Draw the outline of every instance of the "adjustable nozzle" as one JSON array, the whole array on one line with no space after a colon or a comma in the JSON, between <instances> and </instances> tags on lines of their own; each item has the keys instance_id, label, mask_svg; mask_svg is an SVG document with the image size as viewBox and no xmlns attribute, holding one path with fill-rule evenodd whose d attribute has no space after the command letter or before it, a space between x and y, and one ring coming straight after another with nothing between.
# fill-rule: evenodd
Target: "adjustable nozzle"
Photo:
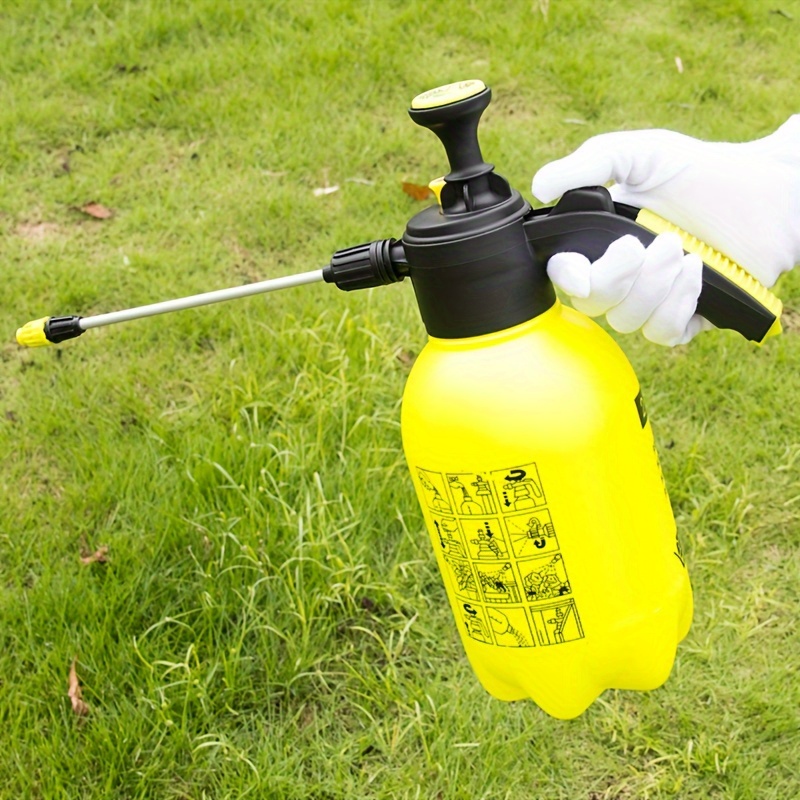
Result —
<instances>
[{"instance_id":1,"label":"adjustable nozzle","mask_svg":"<svg viewBox=\"0 0 800 800\"><path fill-rule=\"evenodd\" d=\"M46 346L52 343L46 338L45 331L45 325L50 317L46 317L40 319L31 321L16 330L16 341L21 345L27 347L35 347Z\"/></svg>"},{"instance_id":2,"label":"adjustable nozzle","mask_svg":"<svg viewBox=\"0 0 800 800\"><path fill-rule=\"evenodd\" d=\"M81 335L84 331L80 324L81 316L62 316L60 317L47 317L28 322L16 331L16 341L21 345L27 347L40 347L58 343Z\"/></svg>"}]
</instances>

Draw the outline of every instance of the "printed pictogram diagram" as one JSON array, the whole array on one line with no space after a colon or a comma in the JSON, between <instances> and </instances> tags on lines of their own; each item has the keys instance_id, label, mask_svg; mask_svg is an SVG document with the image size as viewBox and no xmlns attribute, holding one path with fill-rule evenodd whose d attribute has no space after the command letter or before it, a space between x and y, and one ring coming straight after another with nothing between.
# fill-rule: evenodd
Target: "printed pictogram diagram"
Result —
<instances>
[{"instance_id":1,"label":"printed pictogram diagram","mask_svg":"<svg viewBox=\"0 0 800 800\"><path fill-rule=\"evenodd\" d=\"M465 626L467 635L471 638L489 644L493 644L493 641L489 622L486 616L485 610L480 606L469 603L462 603L462 619Z\"/></svg>"},{"instance_id":2,"label":"printed pictogram diagram","mask_svg":"<svg viewBox=\"0 0 800 800\"><path fill-rule=\"evenodd\" d=\"M525 615L524 609L518 609L512 608L500 610L493 608L487 608L487 614L490 621L497 645L508 647L534 647L535 643L531 634L528 620Z\"/></svg>"},{"instance_id":3,"label":"printed pictogram diagram","mask_svg":"<svg viewBox=\"0 0 800 800\"><path fill-rule=\"evenodd\" d=\"M569 600L563 602L534 607L528 607L539 644L545 646L559 644L584 638L584 633L574 600Z\"/></svg>"},{"instance_id":4,"label":"printed pictogram diagram","mask_svg":"<svg viewBox=\"0 0 800 800\"><path fill-rule=\"evenodd\" d=\"M514 555L519 558L545 554L559 549L555 529L548 510L544 509L538 511L504 517L504 522L509 535Z\"/></svg>"},{"instance_id":5,"label":"printed pictogram diagram","mask_svg":"<svg viewBox=\"0 0 800 800\"><path fill-rule=\"evenodd\" d=\"M557 533L537 465L532 462L504 469L479 472L441 472L415 467L419 490L435 547L442 556L440 563L450 597L456 601L467 636L476 641L503 647L530 647L560 644L582 638L584 634Z\"/></svg>"},{"instance_id":6,"label":"printed pictogram diagram","mask_svg":"<svg viewBox=\"0 0 800 800\"><path fill-rule=\"evenodd\" d=\"M502 513L517 512L532 509L546 505L546 500L536 465L532 463L518 468L491 472L491 481L494 485L500 499L500 505Z\"/></svg>"},{"instance_id":7,"label":"printed pictogram diagram","mask_svg":"<svg viewBox=\"0 0 800 800\"><path fill-rule=\"evenodd\" d=\"M458 522L455 518L435 515L431 515L436 536L439 544L442 550L449 555L461 558L466 558L466 553Z\"/></svg>"},{"instance_id":8,"label":"printed pictogram diagram","mask_svg":"<svg viewBox=\"0 0 800 800\"><path fill-rule=\"evenodd\" d=\"M504 536L502 526L497 518L474 518L461 520L469 555L474 560L491 560L504 559L508 557L508 545Z\"/></svg>"},{"instance_id":9,"label":"printed pictogram diagram","mask_svg":"<svg viewBox=\"0 0 800 800\"><path fill-rule=\"evenodd\" d=\"M453 513L451 507L448 501L443 479L440 473L425 470L421 468L417 468L417 475L420 483L425 491L425 496L427 504L432 510L447 514Z\"/></svg>"},{"instance_id":10,"label":"printed pictogram diagram","mask_svg":"<svg viewBox=\"0 0 800 800\"><path fill-rule=\"evenodd\" d=\"M491 484L482 474L470 473L448 473L446 476L455 513L462 515L491 515L497 513L497 505Z\"/></svg>"},{"instance_id":11,"label":"printed pictogram diagram","mask_svg":"<svg viewBox=\"0 0 800 800\"><path fill-rule=\"evenodd\" d=\"M520 590L510 561L502 564L476 564L475 567L484 601L493 604L513 604L521 602Z\"/></svg>"},{"instance_id":12,"label":"printed pictogram diagram","mask_svg":"<svg viewBox=\"0 0 800 800\"><path fill-rule=\"evenodd\" d=\"M536 559L519 563L519 567L522 575L525 596L528 601L543 600L563 596L571 593L571 587L567 575L563 557L559 552L548 558Z\"/></svg>"},{"instance_id":13,"label":"printed pictogram diagram","mask_svg":"<svg viewBox=\"0 0 800 800\"><path fill-rule=\"evenodd\" d=\"M497 512L491 486L489 482L485 480L479 473L470 484L474 488L474 492L476 500L483 508L483 514L496 514Z\"/></svg>"},{"instance_id":14,"label":"printed pictogram diagram","mask_svg":"<svg viewBox=\"0 0 800 800\"><path fill-rule=\"evenodd\" d=\"M455 593L460 596L473 600L481 599L477 583L470 564L468 561L452 558L445 555L444 560L449 568L450 576Z\"/></svg>"}]
</instances>

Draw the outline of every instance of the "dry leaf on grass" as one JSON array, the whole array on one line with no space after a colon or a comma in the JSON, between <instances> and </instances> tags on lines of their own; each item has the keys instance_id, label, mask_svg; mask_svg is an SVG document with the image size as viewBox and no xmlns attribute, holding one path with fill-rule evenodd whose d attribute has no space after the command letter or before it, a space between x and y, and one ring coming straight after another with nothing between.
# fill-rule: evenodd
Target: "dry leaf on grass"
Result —
<instances>
[{"instance_id":1,"label":"dry leaf on grass","mask_svg":"<svg viewBox=\"0 0 800 800\"><path fill-rule=\"evenodd\" d=\"M82 700L82 690L77 675L76 669L77 657L72 662L69 674L69 681L68 696L71 701L73 712L79 716L84 716L88 715L90 709L86 703Z\"/></svg>"},{"instance_id":2,"label":"dry leaf on grass","mask_svg":"<svg viewBox=\"0 0 800 800\"><path fill-rule=\"evenodd\" d=\"M400 364L404 367L409 368L413 365L416 359L416 355L409 351L401 349L395 353L395 357Z\"/></svg>"},{"instance_id":3,"label":"dry leaf on grass","mask_svg":"<svg viewBox=\"0 0 800 800\"><path fill-rule=\"evenodd\" d=\"M113 212L108 208L96 202L89 202L77 210L95 219L102 220L108 219L113 216Z\"/></svg>"},{"instance_id":4,"label":"dry leaf on grass","mask_svg":"<svg viewBox=\"0 0 800 800\"><path fill-rule=\"evenodd\" d=\"M108 546L102 546L93 553L89 555L81 555L80 560L83 564L87 565L93 563L106 563L108 560Z\"/></svg>"},{"instance_id":5,"label":"dry leaf on grass","mask_svg":"<svg viewBox=\"0 0 800 800\"><path fill-rule=\"evenodd\" d=\"M402 190L404 192L415 200L422 201L434 195L433 192L428 185L420 185L408 182L402 182Z\"/></svg>"}]
</instances>

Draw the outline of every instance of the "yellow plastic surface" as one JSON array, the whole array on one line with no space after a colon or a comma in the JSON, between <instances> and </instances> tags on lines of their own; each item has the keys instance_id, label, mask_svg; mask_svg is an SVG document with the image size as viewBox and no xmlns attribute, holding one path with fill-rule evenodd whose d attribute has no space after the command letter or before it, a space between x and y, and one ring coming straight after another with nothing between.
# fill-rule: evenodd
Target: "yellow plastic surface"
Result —
<instances>
[{"instance_id":1,"label":"yellow plastic surface","mask_svg":"<svg viewBox=\"0 0 800 800\"><path fill-rule=\"evenodd\" d=\"M45 336L45 325L49 317L39 319L29 322L16 330L16 341L21 345L27 347L37 347L46 346L52 344Z\"/></svg>"},{"instance_id":2,"label":"yellow plastic surface","mask_svg":"<svg viewBox=\"0 0 800 800\"><path fill-rule=\"evenodd\" d=\"M678 642L688 633L692 614L692 594L654 444L634 372L616 343L591 320L560 303L531 321L499 333L459 340L430 339L409 375L402 408L402 432L406 456L464 648L481 683L494 697L508 701L530 698L551 716L567 719L580 715L606 688L653 690L669 677Z\"/></svg>"},{"instance_id":3,"label":"yellow plastic surface","mask_svg":"<svg viewBox=\"0 0 800 800\"><path fill-rule=\"evenodd\" d=\"M411 109L424 109L435 108L463 100L478 94L487 88L482 80L472 79L444 85L427 91L415 97L411 104Z\"/></svg>"},{"instance_id":4,"label":"yellow plastic surface","mask_svg":"<svg viewBox=\"0 0 800 800\"><path fill-rule=\"evenodd\" d=\"M642 209L637 216L636 222L654 233L673 232L678 234L681 238L684 250L700 256L705 264L745 291L775 316L775 321L758 344L762 344L767 338L782 333L781 316L783 307L781 300L748 273L744 268L721 253L677 226L647 209Z\"/></svg>"},{"instance_id":5,"label":"yellow plastic surface","mask_svg":"<svg viewBox=\"0 0 800 800\"><path fill-rule=\"evenodd\" d=\"M431 181L428 185L431 190L434 194L436 198L438 204L441 208L441 194L446 184L444 177L440 177Z\"/></svg>"}]
</instances>

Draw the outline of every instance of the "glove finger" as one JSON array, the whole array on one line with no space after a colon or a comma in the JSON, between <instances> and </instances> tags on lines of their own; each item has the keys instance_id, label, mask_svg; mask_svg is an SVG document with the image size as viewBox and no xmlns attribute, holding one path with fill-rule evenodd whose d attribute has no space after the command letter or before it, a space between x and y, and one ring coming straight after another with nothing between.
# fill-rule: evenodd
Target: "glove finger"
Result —
<instances>
[{"instance_id":1,"label":"glove finger","mask_svg":"<svg viewBox=\"0 0 800 800\"><path fill-rule=\"evenodd\" d=\"M673 346L687 342L703 328L698 322L701 318L695 314L697 303L702 286L702 260L695 253L683 256L680 271L664 301L658 306L643 326L642 333L649 340L660 345Z\"/></svg>"},{"instance_id":2,"label":"glove finger","mask_svg":"<svg viewBox=\"0 0 800 800\"><path fill-rule=\"evenodd\" d=\"M567 190L583 186L603 185L613 180L638 192L651 191L681 172L686 166L688 154L695 153L702 143L672 131L657 130L631 131L602 134L589 139L570 155L545 165L534 175L531 192L542 202L550 202L563 194Z\"/></svg>"},{"instance_id":3,"label":"glove finger","mask_svg":"<svg viewBox=\"0 0 800 800\"><path fill-rule=\"evenodd\" d=\"M641 327L668 295L681 269L683 261L683 251L680 237L673 233L659 234L646 251L643 264L631 288L622 301L608 312L607 317L609 324L615 329L623 333L629 333Z\"/></svg>"},{"instance_id":4,"label":"glove finger","mask_svg":"<svg viewBox=\"0 0 800 800\"><path fill-rule=\"evenodd\" d=\"M618 304L626 297L637 278L646 256L645 248L637 238L631 235L626 235L613 242L602 256L590 266L589 274L590 280L590 290L585 297L573 299L573 304L579 311L593 317L602 315Z\"/></svg>"},{"instance_id":5,"label":"glove finger","mask_svg":"<svg viewBox=\"0 0 800 800\"><path fill-rule=\"evenodd\" d=\"M577 253L564 252L556 254L549 259L547 266L547 272L549 277L556 286L571 297L584 298L588 297L591 285L590 278L590 272L591 266L589 261L584 255Z\"/></svg>"},{"instance_id":6,"label":"glove finger","mask_svg":"<svg viewBox=\"0 0 800 800\"><path fill-rule=\"evenodd\" d=\"M612 180L622 180L631 167L625 170L628 148L623 145L624 133L610 133L593 137L585 142L570 155L547 164L538 170L532 181L532 192L541 202L550 202L561 196L567 190L583 186L603 185Z\"/></svg>"}]
</instances>

